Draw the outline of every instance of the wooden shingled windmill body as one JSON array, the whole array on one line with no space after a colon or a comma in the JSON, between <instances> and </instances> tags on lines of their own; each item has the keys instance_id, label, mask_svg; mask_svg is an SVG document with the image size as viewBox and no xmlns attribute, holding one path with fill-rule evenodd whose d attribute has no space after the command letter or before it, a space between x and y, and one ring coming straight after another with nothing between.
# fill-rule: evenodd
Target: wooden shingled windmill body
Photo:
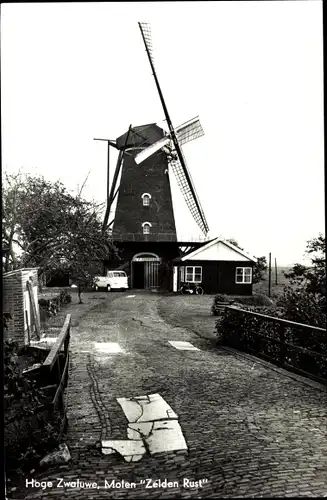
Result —
<instances>
[{"instance_id":1,"label":"wooden shingled windmill body","mask_svg":"<svg viewBox=\"0 0 327 500\"><path fill-rule=\"evenodd\" d=\"M104 220L104 228L109 228L114 242L119 249L121 260L116 262L105 262L105 269L124 269L130 277L130 288L147 289L158 288L164 278L166 287L171 288L171 268L169 264L175 258L181 255L182 248L196 248L204 243L209 228L181 149L182 145L203 135L203 130L197 117L176 128L173 127L159 83L154 65L150 26L146 23L138 23L168 126L168 132L159 127L156 123L129 127L128 131L114 141L108 141L108 159L109 157L109 144L119 150L118 158L108 199L107 208ZM171 171L175 177L192 216L203 233L203 241L178 241L176 231L170 182ZM117 202L114 218L109 222L109 216L115 201Z\"/></svg>"}]
</instances>

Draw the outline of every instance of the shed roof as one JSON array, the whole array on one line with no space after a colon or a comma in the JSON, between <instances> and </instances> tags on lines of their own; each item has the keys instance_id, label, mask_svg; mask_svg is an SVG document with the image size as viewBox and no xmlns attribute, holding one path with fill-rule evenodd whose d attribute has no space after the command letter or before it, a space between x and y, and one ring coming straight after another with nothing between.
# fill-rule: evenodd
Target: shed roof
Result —
<instances>
[{"instance_id":1,"label":"shed roof","mask_svg":"<svg viewBox=\"0 0 327 500\"><path fill-rule=\"evenodd\" d=\"M240 261L240 260L249 261L256 263L257 259L249 254L240 249L234 245L230 243L219 237L218 237L197 249L190 252L190 253L178 258L174 259L174 262L184 262L190 260L204 260L212 261L217 260L217 261L221 260Z\"/></svg>"}]
</instances>

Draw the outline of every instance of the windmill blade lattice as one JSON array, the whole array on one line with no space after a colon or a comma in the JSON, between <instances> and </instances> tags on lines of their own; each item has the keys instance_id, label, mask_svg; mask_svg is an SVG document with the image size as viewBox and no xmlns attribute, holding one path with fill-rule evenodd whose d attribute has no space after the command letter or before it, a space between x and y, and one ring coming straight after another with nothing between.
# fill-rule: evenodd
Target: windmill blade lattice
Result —
<instances>
[{"instance_id":1,"label":"windmill blade lattice","mask_svg":"<svg viewBox=\"0 0 327 500\"><path fill-rule=\"evenodd\" d=\"M144 41L148 50L149 56L154 67L153 47L151 32L151 27L149 23L140 22L139 25L140 28L144 38Z\"/></svg>"},{"instance_id":2,"label":"windmill blade lattice","mask_svg":"<svg viewBox=\"0 0 327 500\"><path fill-rule=\"evenodd\" d=\"M180 127L180 139L178 136L178 130L174 129L168 111L155 70L153 58L153 49L150 25L147 23L139 23L139 25L154 78L165 116L169 130L169 134L176 152L177 158L171 162L171 166L188 207L191 213L198 225L206 235L209 229L189 172L188 171L186 163L180 144L187 142L203 134L202 128L198 119L193 119L191 125L189 122ZM143 160L152 154L150 149L150 155L148 155L149 151L142 154Z\"/></svg>"},{"instance_id":3,"label":"windmill blade lattice","mask_svg":"<svg viewBox=\"0 0 327 500\"><path fill-rule=\"evenodd\" d=\"M198 117L192 119L178 127L175 131L179 144L182 145L192 141L204 135L204 132ZM170 134L168 136L162 139L142 150L135 158L135 162L139 164L146 159L151 156L159 150L163 148L171 143Z\"/></svg>"},{"instance_id":4,"label":"windmill blade lattice","mask_svg":"<svg viewBox=\"0 0 327 500\"><path fill-rule=\"evenodd\" d=\"M203 129L198 117L196 117L183 124L176 129L176 133L178 140L179 144L182 145L198 138L204 135Z\"/></svg>"},{"instance_id":5,"label":"windmill blade lattice","mask_svg":"<svg viewBox=\"0 0 327 500\"><path fill-rule=\"evenodd\" d=\"M203 233L206 235L208 231L208 225L205 218L204 214L202 210L202 214L200 213L195 201L194 196L192 192L188 181L185 175L184 170L180 161L177 157L174 159L170 160L169 165L173 172L181 192L192 215L195 221Z\"/></svg>"}]
</instances>

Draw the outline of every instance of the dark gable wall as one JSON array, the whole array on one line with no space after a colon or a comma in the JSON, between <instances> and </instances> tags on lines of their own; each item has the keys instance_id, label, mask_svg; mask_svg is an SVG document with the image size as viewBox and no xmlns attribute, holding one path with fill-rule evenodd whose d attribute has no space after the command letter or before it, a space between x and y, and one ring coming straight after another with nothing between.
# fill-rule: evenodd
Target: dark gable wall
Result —
<instances>
[{"instance_id":1,"label":"dark gable wall","mask_svg":"<svg viewBox=\"0 0 327 500\"><path fill-rule=\"evenodd\" d=\"M253 267L253 263L241 261L237 262L233 261L191 261L181 263L178 265L193 266L202 266L202 283L205 293L220 293L238 295L252 295L252 284L236 284L235 281L236 267Z\"/></svg>"}]
</instances>

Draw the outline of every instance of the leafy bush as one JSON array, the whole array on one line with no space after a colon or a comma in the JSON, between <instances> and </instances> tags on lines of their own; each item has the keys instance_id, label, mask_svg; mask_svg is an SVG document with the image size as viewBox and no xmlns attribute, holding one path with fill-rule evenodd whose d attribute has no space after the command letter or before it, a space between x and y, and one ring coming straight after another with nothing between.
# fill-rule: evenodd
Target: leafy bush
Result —
<instances>
[{"instance_id":1,"label":"leafy bush","mask_svg":"<svg viewBox=\"0 0 327 500\"><path fill-rule=\"evenodd\" d=\"M257 258L257 262L254 264L253 269L253 277L252 275L253 284L254 284L258 283L266 278L264 278L264 274L266 271L268 266L267 265L267 261L265 256L263 256Z\"/></svg>"},{"instance_id":2,"label":"leafy bush","mask_svg":"<svg viewBox=\"0 0 327 500\"><path fill-rule=\"evenodd\" d=\"M320 327L325 329L326 325L326 256L325 237L320 234L317 238L308 241L306 251L311 260L311 266L307 267L301 264L296 264L291 268L289 273L284 273L286 277L294 287L285 286L283 294L279 299L277 303L281 310L285 319Z\"/></svg>"},{"instance_id":3,"label":"leafy bush","mask_svg":"<svg viewBox=\"0 0 327 500\"><path fill-rule=\"evenodd\" d=\"M273 302L266 296L262 294L255 294L251 296L239 296L235 297L235 302L239 303L239 304L251 306L256 306L260 307L264 306L268 307L273 305Z\"/></svg>"},{"instance_id":4,"label":"leafy bush","mask_svg":"<svg viewBox=\"0 0 327 500\"><path fill-rule=\"evenodd\" d=\"M20 356L24 353L15 342L7 341L4 344L4 421L5 431L4 436L6 471L10 473L18 469L23 470L28 466L31 468L32 463L37 461L46 451L54 448L58 443L58 435L60 423L60 416L40 409L50 400L45 391L38 387L35 379L30 379L22 375L19 363Z\"/></svg>"},{"instance_id":5,"label":"leafy bush","mask_svg":"<svg viewBox=\"0 0 327 500\"><path fill-rule=\"evenodd\" d=\"M66 305L72 302L70 301L72 300L71 295L68 291L63 289L63 291L62 289L59 296L60 304L61 305Z\"/></svg>"},{"instance_id":6,"label":"leafy bush","mask_svg":"<svg viewBox=\"0 0 327 500\"><path fill-rule=\"evenodd\" d=\"M326 297L320 295L316 293L309 292L305 289L298 288L294 290L291 286L285 286L283 295L278 299L277 304L281 311L284 319L296 322L319 327L326 328Z\"/></svg>"}]
</instances>

